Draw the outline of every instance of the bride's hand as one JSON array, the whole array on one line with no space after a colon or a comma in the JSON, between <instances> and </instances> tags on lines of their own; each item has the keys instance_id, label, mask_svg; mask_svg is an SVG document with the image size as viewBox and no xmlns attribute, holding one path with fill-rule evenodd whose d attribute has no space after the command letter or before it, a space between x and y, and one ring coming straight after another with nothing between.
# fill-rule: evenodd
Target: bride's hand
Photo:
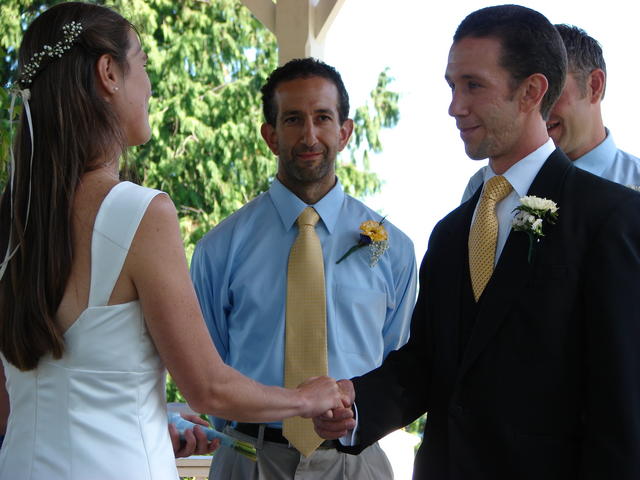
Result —
<instances>
[{"instance_id":1,"label":"bride's hand","mask_svg":"<svg viewBox=\"0 0 640 480\"><path fill-rule=\"evenodd\" d=\"M181 416L185 419L197 425L191 429L184 430L184 440L181 441L180 436L174 424L169 422L169 431L175 457L178 458L188 457L192 455L204 455L214 452L220 445L220 441L216 439L209 441L205 432L197 426L210 427L209 423L202 419L199 415L193 414L186 414L182 413Z\"/></svg>"},{"instance_id":2,"label":"bride's hand","mask_svg":"<svg viewBox=\"0 0 640 480\"><path fill-rule=\"evenodd\" d=\"M312 377L300 384L297 388L304 401L303 412L299 415L305 418L311 418L322 414L331 415L331 409L350 406L350 401L340 388L335 380L326 376Z\"/></svg>"}]
</instances>

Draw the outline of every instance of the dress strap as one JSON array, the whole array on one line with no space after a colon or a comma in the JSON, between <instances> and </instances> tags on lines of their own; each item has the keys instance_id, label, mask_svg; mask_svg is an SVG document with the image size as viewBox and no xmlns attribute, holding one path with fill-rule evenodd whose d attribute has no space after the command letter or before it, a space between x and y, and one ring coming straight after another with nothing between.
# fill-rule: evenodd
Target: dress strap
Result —
<instances>
[{"instance_id":1,"label":"dress strap","mask_svg":"<svg viewBox=\"0 0 640 480\"><path fill-rule=\"evenodd\" d=\"M91 283L88 307L103 306L107 304L117 280L120 274L130 246L134 236L150 202L155 196L162 192L137 185L130 182L121 182L113 187L104 199L96 217L92 236L91 257Z\"/></svg>"}]
</instances>

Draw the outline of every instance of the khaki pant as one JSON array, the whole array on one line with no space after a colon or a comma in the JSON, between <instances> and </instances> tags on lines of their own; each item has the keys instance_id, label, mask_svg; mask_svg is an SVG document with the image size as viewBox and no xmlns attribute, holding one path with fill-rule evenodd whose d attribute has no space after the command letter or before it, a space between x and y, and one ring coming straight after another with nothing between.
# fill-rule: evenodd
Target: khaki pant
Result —
<instances>
[{"instance_id":1,"label":"khaki pant","mask_svg":"<svg viewBox=\"0 0 640 480\"><path fill-rule=\"evenodd\" d=\"M305 458L294 448L284 444L263 441L262 446L256 445L256 439L227 427L224 431L233 437L250 443L257 447L257 461L255 462L228 448L222 447L215 452L212 463L209 480L352 480L393 480L392 468L384 452L376 442L358 455L351 455L339 452L333 448L319 448L309 458Z\"/></svg>"}]
</instances>

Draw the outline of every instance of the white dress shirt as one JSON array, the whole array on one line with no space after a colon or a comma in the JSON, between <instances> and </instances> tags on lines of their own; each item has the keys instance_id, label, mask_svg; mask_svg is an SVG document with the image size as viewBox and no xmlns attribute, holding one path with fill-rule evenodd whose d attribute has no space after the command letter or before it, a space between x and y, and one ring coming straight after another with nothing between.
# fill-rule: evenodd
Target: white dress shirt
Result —
<instances>
[{"instance_id":1,"label":"white dress shirt","mask_svg":"<svg viewBox=\"0 0 640 480\"><path fill-rule=\"evenodd\" d=\"M546 143L530 154L520 160L502 174L509 182L513 188L510 194L497 204L496 209L496 213L499 224L499 228L494 265L497 264L498 260L506 242L512 226L512 221L515 215L514 210L520 203L520 198L526 195L534 179L547 159L556 148L552 140L550 138ZM487 165L477 173L481 175L484 186L488 180L497 174ZM477 212L478 203L472 219L474 219Z\"/></svg>"}]
</instances>

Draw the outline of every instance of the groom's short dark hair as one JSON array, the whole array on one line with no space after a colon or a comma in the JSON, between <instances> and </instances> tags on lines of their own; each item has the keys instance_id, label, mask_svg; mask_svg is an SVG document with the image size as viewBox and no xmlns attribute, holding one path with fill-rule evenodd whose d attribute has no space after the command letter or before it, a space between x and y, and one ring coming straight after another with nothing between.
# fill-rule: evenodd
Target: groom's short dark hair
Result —
<instances>
[{"instance_id":1,"label":"groom's short dark hair","mask_svg":"<svg viewBox=\"0 0 640 480\"><path fill-rule=\"evenodd\" d=\"M564 86L567 68L567 55L562 39L556 29L545 16L532 9L516 5L502 5L480 9L470 14L460 23L453 37L454 44L466 37L474 37L478 38L493 37L500 41L502 49L500 63L512 76L514 89L525 79L535 73L543 74L548 80L548 89L542 100L540 108L542 117L546 120L554 104L559 97Z\"/></svg>"}]
</instances>

